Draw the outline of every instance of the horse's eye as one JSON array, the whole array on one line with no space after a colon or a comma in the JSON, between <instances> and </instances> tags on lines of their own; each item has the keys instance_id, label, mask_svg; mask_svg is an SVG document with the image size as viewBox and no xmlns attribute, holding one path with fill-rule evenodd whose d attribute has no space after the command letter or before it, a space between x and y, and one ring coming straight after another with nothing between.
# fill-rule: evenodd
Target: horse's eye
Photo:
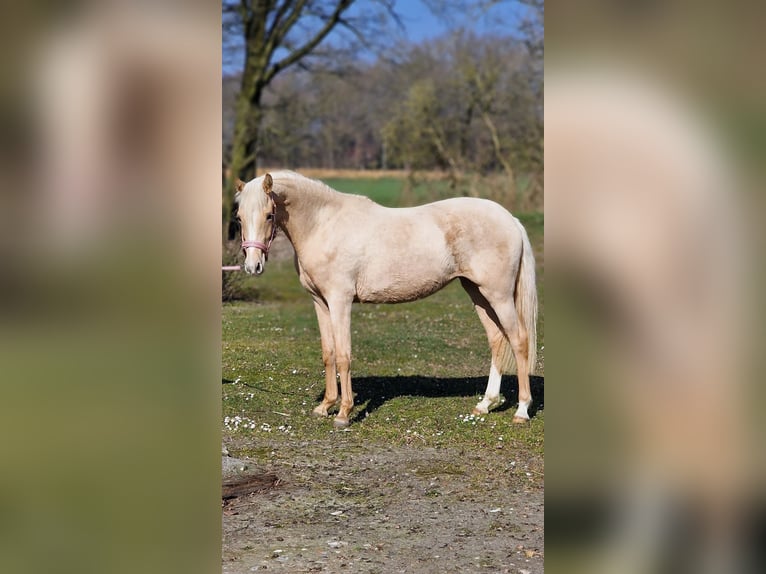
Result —
<instances>
[{"instance_id":1,"label":"horse's eye","mask_svg":"<svg viewBox=\"0 0 766 574\"><path fill-rule=\"evenodd\" d=\"M273 214L269 214L266 216L266 220L268 221L271 221L273 218Z\"/></svg>"}]
</instances>

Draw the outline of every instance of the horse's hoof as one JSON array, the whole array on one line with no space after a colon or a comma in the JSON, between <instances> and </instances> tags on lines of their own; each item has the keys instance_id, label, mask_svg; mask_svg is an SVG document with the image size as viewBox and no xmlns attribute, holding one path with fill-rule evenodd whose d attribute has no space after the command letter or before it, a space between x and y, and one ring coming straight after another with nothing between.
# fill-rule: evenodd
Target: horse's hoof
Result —
<instances>
[{"instance_id":1,"label":"horse's hoof","mask_svg":"<svg viewBox=\"0 0 766 574\"><path fill-rule=\"evenodd\" d=\"M311 415L316 418L324 418L328 416L328 413L318 408L316 408L312 410Z\"/></svg>"},{"instance_id":2,"label":"horse's hoof","mask_svg":"<svg viewBox=\"0 0 766 574\"><path fill-rule=\"evenodd\" d=\"M486 397L473 408L472 413L475 416L480 416L487 415L491 411L501 405L505 401L500 397L495 397L494 399L486 398Z\"/></svg>"},{"instance_id":3,"label":"horse's hoof","mask_svg":"<svg viewBox=\"0 0 766 574\"><path fill-rule=\"evenodd\" d=\"M341 419L337 417L333 420L333 424L334 428L338 429L342 429L347 428L350 424L349 420L347 419Z\"/></svg>"},{"instance_id":4,"label":"horse's hoof","mask_svg":"<svg viewBox=\"0 0 766 574\"><path fill-rule=\"evenodd\" d=\"M525 424L529 423L529 419L517 416L514 416L512 420L513 424Z\"/></svg>"}]
</instances>

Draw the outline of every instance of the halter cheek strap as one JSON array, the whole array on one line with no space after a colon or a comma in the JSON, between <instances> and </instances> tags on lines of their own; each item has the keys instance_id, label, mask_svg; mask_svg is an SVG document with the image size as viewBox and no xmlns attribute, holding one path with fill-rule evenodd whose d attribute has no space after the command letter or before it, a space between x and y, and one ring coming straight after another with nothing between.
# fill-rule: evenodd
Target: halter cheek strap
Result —
<instances>
[{"instance_id":1,"label":"halter cheek strap","mask_svg":"<svg viewBox=\"0 0 766 574\"><path fill-rule=\"evenodd\" d=\"M268 254L277 231L276 216L276 202L272 197L272 228L270 237L268 243L266 244L262 242L256 241L243 240L241 244L243 251L250 247L254 247L260 249L268 261Z\"/></svg>"}]
</instances>

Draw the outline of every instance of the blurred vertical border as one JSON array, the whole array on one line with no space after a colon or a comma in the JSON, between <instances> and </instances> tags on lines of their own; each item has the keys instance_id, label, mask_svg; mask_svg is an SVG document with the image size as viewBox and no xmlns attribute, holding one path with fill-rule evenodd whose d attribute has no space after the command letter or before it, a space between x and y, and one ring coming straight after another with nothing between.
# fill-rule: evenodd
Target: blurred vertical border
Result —
<instances>
[{"instance_id":1,"label":"blurred vertical border","mask_svg":"<svg viewBox=\"0 0 766 574\"><path fill-rule=\"evenodd\" d=\"M766 529L762 363L762 250L766 77L762 71L764 6L749 2L627 2L577 0L548 4L546 13L545 106L546 267L548 286L546 333L548 394L546 404L546 567L551 572L765 572L763 542Z\"/></svg>"},{"instance_id":2,"label":"blurred vertical border","mask_svg":"<svg viewBox=\"0 0 766 574\"><path fill-rule=\"evenodd\" d=\"M219 4L196 2L30 2L14 2L5 7L1 26L3 75L0 87L0 178L0 359L2 378L0 413L0 572L113 572L212 572L220 570L220 281L221 29Z\"/></svg>"}]
</instances>

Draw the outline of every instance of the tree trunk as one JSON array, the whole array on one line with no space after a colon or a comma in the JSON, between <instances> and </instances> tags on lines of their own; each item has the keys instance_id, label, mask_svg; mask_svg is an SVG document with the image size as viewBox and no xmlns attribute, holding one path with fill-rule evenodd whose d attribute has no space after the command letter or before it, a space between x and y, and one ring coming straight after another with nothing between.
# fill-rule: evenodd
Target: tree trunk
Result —
<instances>
[{"instance_id":1,"label":"tree trunk","mask_svg":"<svg viewBox=\"0 0 766 574\"><path fill-rule=\"evenodd\" d=\"M511 185L515 186L514 172L508 160L504 154L502 149L502 145L495 125L491 117L486 109L482 109L481 113L483 121L489 132L493 146L493 149L496 159L501 165L509 180Z\"/></svg>"},{"instance_id":2,"label":"tree trunk","mask_svg":"<svg viewBox=\"0 0 766 574\"><path fill-rule=\"evenodd\" d=\"M237 99L236 108L236 115L232 148L232 160L224 194L222 220L222 228L224 240L231 240L236 232L236 225L233 219L235 191L236 187L235 183L237 179L248 181L255 177L256 171L256 157L259 139L259 129L262 117L261 99L263 94L264 84L257 71L256 66L246 66L242 76L241 89Z\"/></svg>"},{"instance_id":3,"label":"tree trunk","mask_svg":"<svg viewBox=\"0 0 766 574\"><path fill-rule=\"evenodd\" d=\"M237 99L231 164L227 183L223 195L222 231L224 241L235 238L237 224L233 219L236 184L237 178L247 182L255 176L259 131L262 114L261 101L264 89L268 82L266 76L268 69L270 49L266 41L266 27L267 15L271 7L267 2L256 2L250 9L247 2L240 3L240 11L243 21L245 41L245 64L242 74L240 90Z\"/></svg>"}]
</instances>

